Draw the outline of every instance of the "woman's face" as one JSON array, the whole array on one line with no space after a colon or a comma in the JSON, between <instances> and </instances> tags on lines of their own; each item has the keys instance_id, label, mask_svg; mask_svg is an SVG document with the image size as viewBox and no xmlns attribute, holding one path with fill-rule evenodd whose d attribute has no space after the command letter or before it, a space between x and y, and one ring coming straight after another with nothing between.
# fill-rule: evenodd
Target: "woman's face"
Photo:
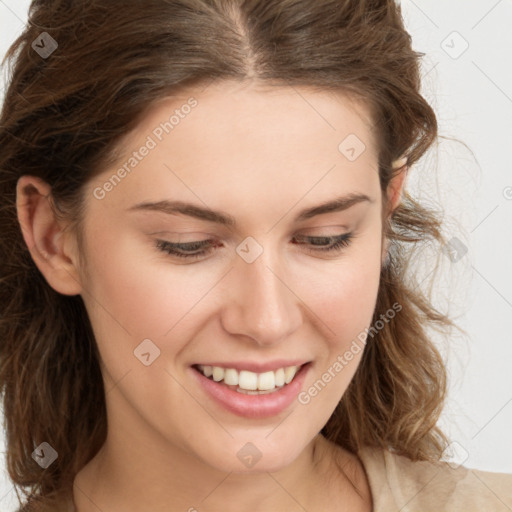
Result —
<instances>
[{"instance_id":1,"label":"woman's face","mask_svg":"<svg viewBox=\"0 0 512 512\"><path fill-rule=\"evenodd\" d=\"M159 103L122 144L126 154L87 185L84 257L88 271L82 275L83 297L98 344L105 381L110 443L132 447L134 458L171 452L184 455L224 471L275 471L292 462L325 425L356 371L376 302L382 258L382 200L378 173L376 147L368 111L344 97L285 87L265 89L224 81ZM288 375L282 368L306 364L291 382L272 394L247 394L205 377L196 368L200 365L240 370L223 374L230 383L238 377L243 388L272 388ZM368 197L343 208L314 209L348 195ZM325 250L347 234L353 238L330 251ZM137 206L146 203L158 203L163 209ZM219 379L223 372L217 368L212 378ZM203 247L193 242L210 241Z\"/></svg>"}]
</instances>

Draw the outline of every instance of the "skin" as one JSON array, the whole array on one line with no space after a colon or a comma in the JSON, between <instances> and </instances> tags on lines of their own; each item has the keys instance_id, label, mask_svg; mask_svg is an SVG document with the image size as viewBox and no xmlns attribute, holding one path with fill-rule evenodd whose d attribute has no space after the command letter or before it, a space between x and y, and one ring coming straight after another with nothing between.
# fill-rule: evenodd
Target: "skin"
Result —
<instances>
[{"instance_id":1,"label":"skin","mask_svg":"<svg viewBox=\"0 0 512 512\"><path fill-rule=\"evenodd\" d=\"M307 406L296 401L281 414L260 420L240 417L212 402L192 377L190 365L206 361L267 360L298 358L313 362L303 389L308 389L371 323L386 246L382 236L382 194L378 181L376 145L369 110L347 97L303 88L268 88L252 83L224 82L166 99L152 108L137 128L123 140L121 159L87 184L84 252L80 256L75 238L65 223L55 218L49 205L50 186L37 178L25 175L18 182L18 215L24 237L34 260L50 285L62 294L83 296L101 355L109 425L107 441L95 458L77 475L72 496L78 511L200 511L337 510L371 510L372 499L364 469L357 457L326 441L318 432L325 425L350 382L361 359L361 350ZM140 163L100 200L93 195L164 120L192 95L199 103ZM228 213L237 219L236 228L190 217L153 212L127 212L137 202L178 199ZM158 250L155 239L186 243L212 237L221 243L211 253L191 263ZM344 211L323 214L298 223L292 221L299 211L350 192L367 194L373 202L359 203ZM315 252L315 246L291 243L298 234L326 237L351 232L355 235L350 245L332 253ZM348 134L356 134L367 149L352 163L337 148ZM134 355L134 349L147 337L160 349L160 356L146 367ZM252 264L245 261L234 250L250 235L264 250ZM241 463L236 453L249 441L263 454L251 469ZM387 192L391 200L389 214L399 204L406 171L394 179Z\"/></svg>"}]
</instances>

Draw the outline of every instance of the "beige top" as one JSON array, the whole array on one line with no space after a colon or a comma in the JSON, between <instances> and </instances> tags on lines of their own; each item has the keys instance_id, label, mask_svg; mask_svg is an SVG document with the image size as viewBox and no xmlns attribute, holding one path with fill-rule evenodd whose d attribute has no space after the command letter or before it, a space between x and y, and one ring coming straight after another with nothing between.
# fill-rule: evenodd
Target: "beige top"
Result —
<instances>
[{"instance_id":1,"label":"beige top","mask_svg":"<svg viewBox=\"0 0 512 512\"><path fill-rule=\"evenodd\" d=\"M482 471L461 466L457 467L446 462L434 463L419 461L414 462L407 458L383 449L365 447L358 454L365 469L369 482L374 505L373 512L512 512L512 474ZM76 512L71 500L67 506L59 510L41 510L41 512Z\"/></svg>"},{"instance_id":2,"label":"beige top","mask_svg":"<svg viewBox=\"0 0 512 512\"><path fill-rule=\"evenodd\" d=\"M366 447L357 454L365 467L374 503L374 512L512 512L512 474L482 471L452 464L446 462L434 463L419 461L414 462L409 459L386 450Z\"/></svg>"}]
</instances>

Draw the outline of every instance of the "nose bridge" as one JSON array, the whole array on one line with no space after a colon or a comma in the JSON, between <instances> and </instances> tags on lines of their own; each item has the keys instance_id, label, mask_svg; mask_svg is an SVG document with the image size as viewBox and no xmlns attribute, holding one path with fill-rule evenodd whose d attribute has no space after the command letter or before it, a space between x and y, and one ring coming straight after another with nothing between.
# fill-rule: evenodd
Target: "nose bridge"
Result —
<instances>
[{"instance_id":1,"label":"nose bridge","mask_svg":"<svg viewBox=\"0 0 512 512\"><path fill-rule=\"evenodd\" d=\"M252 338L260 344L271 344L283 340L299 327L301 320L301 310L299 300L291 290L291 284L286 282L288 273L282 270L282 266L276 265L276 259L271 253L271 248L265 248L258 257L251 262L242 255L236 262L234 268L230 274L230 299L224 312L223 321L224 328L232 334L243 334ZM241 249L248 247L241 244Z\"/></svg>"}]
</instances>

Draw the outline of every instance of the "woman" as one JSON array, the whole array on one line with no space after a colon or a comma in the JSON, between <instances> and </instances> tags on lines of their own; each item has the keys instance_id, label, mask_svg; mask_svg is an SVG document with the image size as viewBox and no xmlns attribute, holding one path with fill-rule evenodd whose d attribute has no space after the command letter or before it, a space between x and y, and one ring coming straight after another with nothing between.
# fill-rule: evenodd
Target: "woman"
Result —
<instances>
[{"instance_id":1,"label":"woman","mask_svg":"<svg viewBox=\"0 0 512 512\"><path fill-rule=\"evenodd\" d=\"M446 369L427 333L427 326L455 326L415 287L407 273L407 244L443 241L437 214L420 205L404 190L407 173L437 138L436 115L420 93L418 58L395 3L387 0L344 1L325 0L241 1L234 0L56 1L33 1L26 30L8 52L14 67L2 111L0 137L2 263L0 378L6 421L8 471L30 502L20 510L113 511L275 510L284 511L510 510L512 475L456 468L441 460L449 441L437 426L446 390Z\"/></svg>"}]
</instances>

